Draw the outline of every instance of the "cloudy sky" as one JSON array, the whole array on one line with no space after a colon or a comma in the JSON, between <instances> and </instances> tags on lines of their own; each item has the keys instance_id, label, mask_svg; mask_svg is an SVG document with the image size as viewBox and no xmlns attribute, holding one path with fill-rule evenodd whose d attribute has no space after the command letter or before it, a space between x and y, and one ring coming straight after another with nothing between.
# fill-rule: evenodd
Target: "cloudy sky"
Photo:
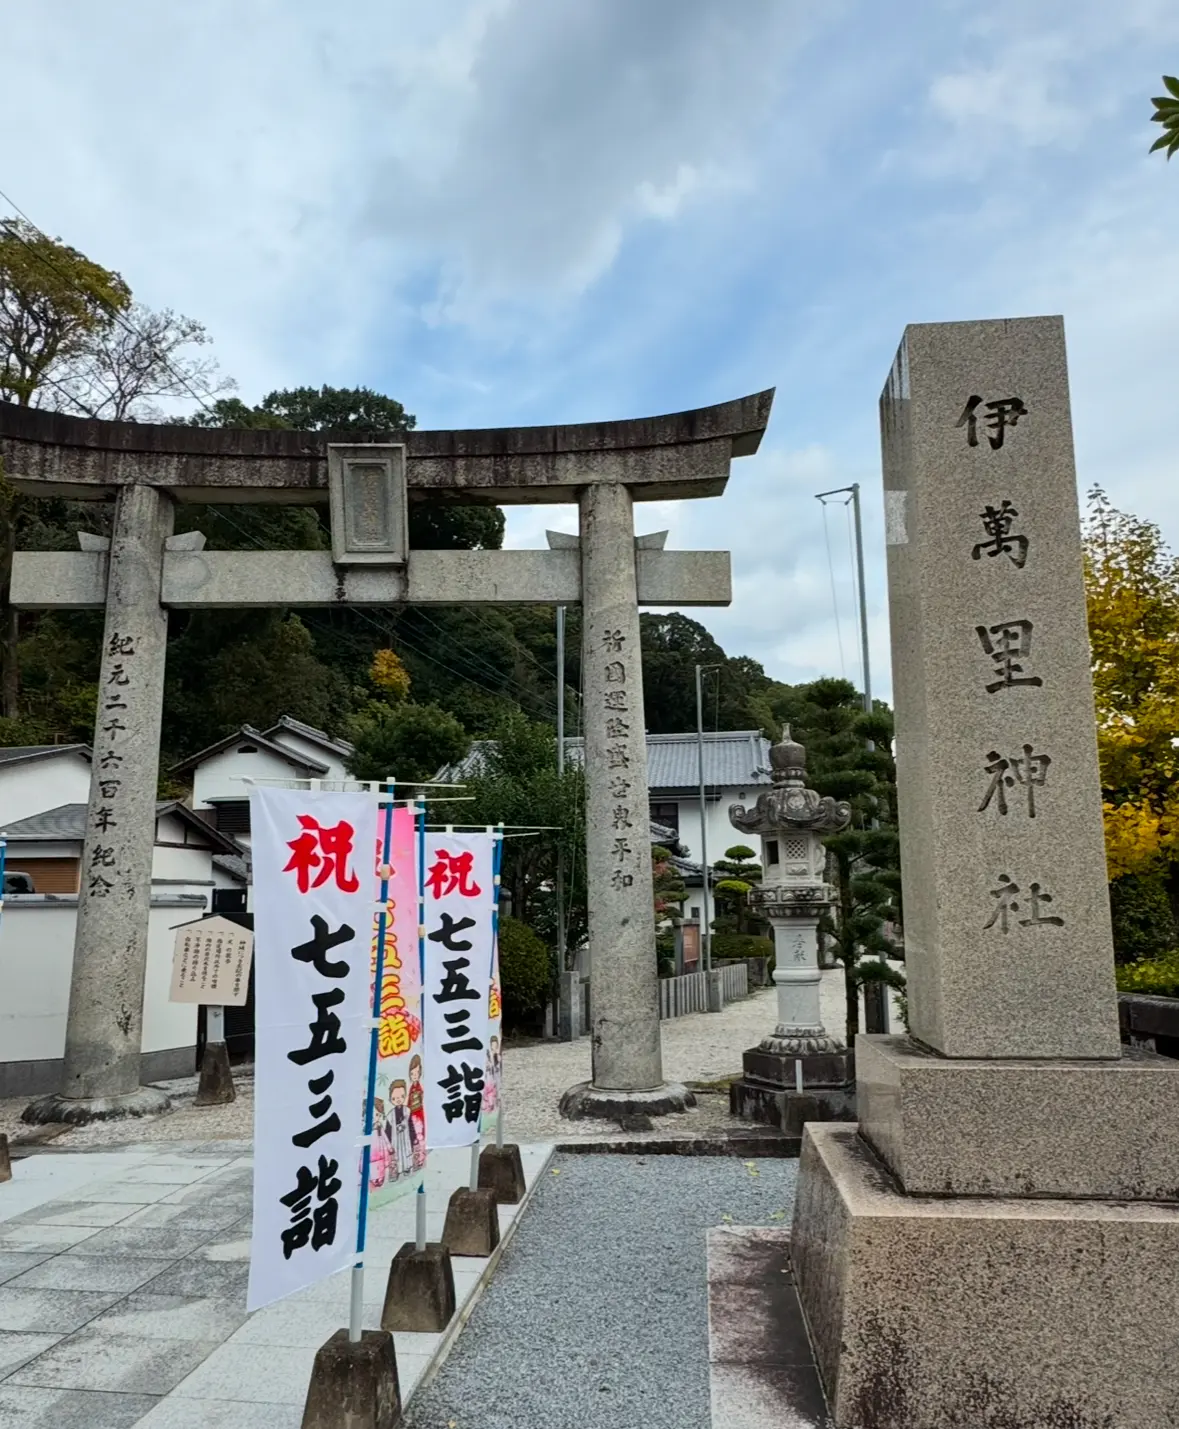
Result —
<instances>
[{"instance_id":1,"label":"cloudy sky","mask_svg":"<svg viewBox=\"0 0 1179 1429\"><path fill-rule=\"evenodd\" d=\"M739 462L723 499L640 509L640 531L671 527L671 545L732 550L736 598L728 611L700 612L731 654L751 654L788 681L858 669L846 513L828 510L837 623L818 490L863 483L874 687L889 691L876 400L905 323L1063 312L1069 339L1080 487L1102 482L1118 504L1153 519L1179 545L1175 386L1179 371L1179 166L1150 155L1149 98L1179 65L1179 4L1166 0L902 0L334 0L113 0L110 4L0 2L8 140L0 158L0 188L39 225L123 273L141 300L200 318L247 400L289 384L370 385L397 397L428 427L511 425L638 416L693 407L776 386L774 416L760 455ZM512 513L509 543L541 546L545 524L574 528L572 510Z\"/></svg>"}]
</instances>

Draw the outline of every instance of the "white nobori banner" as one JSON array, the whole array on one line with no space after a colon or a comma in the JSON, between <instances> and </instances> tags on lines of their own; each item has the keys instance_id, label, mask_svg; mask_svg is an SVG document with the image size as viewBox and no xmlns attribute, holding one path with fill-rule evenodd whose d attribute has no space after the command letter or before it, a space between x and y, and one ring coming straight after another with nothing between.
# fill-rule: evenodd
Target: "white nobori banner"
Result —
<instances>
[{"instance_id":1,"label":"white nobori banner","mask_svg":"<svg viewBox=\"0 0 1179 1429\"><path fill-rule=\"evenodd\" d=\"M424 874L425 973L423 984L423 1015L425 1042L427 1144L432 1148L470 1145L479 1138L485 1096L489 1035L489 1004L494 940L495 882L495 836L490 833L459 834L435 833L427 834Z\"/></svg>"},{"instance_id":2,"label":"white nobori banner","mask_svg":"<svg viewBox=\"0 0 1179 1429\"><path fill-rule=\"evenodd\" d=\"M320 793L278 788L255 788L250 798L255 915L255 991L256 1057L253 1224L248 1310L268 1304L355 1263L365 1100L372 1025L370 935L377 892L372 852L376 813L372 799L363 793Z\"/></svg>"}]
</instances>

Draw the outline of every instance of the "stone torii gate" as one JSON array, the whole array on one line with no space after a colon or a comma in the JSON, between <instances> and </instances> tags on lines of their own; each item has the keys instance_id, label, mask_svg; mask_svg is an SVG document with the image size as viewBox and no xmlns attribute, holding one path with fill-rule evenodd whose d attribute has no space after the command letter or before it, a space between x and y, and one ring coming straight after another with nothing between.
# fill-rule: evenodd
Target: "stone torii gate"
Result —
<instances>
[{"instance_id":1,"label":"stone torii gate","mask_svg":"<svg viewBox=\"0 0 1179 1429\"><path fill-rule=\"evenodd\" d=\"M22 610L106 609L62 1089L28 1108L26 1120L76 1122L148 1114L167 1105L162 1093L140 1085L139 1066L168 609L493 603L582 604L590 953L595 973L591 1083L571 1090L563 1104L570 1115L681 1110L689 1094L662 1079L647 822L646 755L638 606L728 605L732 586L728 552L668 552L633 536L633 502L717 496L724 492L732 458L755 453L769 417L773 390L715 406L649 419L564 426L458 431L415 431L373 444L337 443L326 433L210 429L88 420L0 403L0 458L9 481L24 494L115 501L112 538L81 537L78 552L17 553L13 567L11 605ZM434 495L465 503L578 503L580 542L544 551L410 551L408 544L408 501ZM332 551L210 552L200 534L172 535L175 502L328 504L331 512Z\"/></svg>"}]
</instances>

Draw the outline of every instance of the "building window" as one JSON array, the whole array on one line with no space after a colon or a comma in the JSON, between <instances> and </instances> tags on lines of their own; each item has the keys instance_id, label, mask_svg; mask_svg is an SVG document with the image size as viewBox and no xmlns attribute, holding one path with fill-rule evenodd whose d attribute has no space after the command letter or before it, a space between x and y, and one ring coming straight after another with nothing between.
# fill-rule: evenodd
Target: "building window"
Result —
<instances>
[{"instance_id":1,"label":"building window","mask_svg":"<svg viewBox=\"0 0 1179 1429\"><path fill-rule=\"evenodd\" d=\"M249 800L231 800L220 802L215 805L216 826L220 832L230 834L249 834L250 830Z\"/></svg>"},{"instance_id":2,"label":"building window","mask_svg":"<svg viewBox=\"0 0 1179 1429\"><path fill-rule=\"evenodd\" d=\"M678 834L679 830L679 802L651 802L650 807L650 817L652 821L670 828Z\"/></svg>"},{"instance_id":3,"label":"building window","mask_svg":"<svg viewBox=\"0 0 1179 1429\"><path fill-rule=\"evenodd\" d=\"M699 921L700 917L700 907L693 905L690 911L692 920Z\"/></svg>"}]
</instances>

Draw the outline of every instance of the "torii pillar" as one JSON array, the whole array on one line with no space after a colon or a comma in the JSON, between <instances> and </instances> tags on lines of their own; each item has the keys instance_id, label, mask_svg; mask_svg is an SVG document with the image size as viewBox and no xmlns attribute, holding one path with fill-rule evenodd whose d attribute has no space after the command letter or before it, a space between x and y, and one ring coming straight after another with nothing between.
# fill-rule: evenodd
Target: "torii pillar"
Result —
<instances>
[{"instance_id":1,"label":"torii pillar","mask_svg":"<svg viewBox=\"0 0 1179 1429\"><path fill-rule=\"evenodd\" d=\"M608 1116L682 1109L690 1094L663 1083L659 1034L638 606L727 606L732 595L728 552L671 552L633 536L633 502L720 496L733 458L757 451L774 394L770 391L709 408L626 422L476 431L416 431L361 445L323 433L207 429L81 419L0 403L0 460L12 484L27 495L116 501L112 541L87 538L79 552L17 553L12 570L12 606L28 610L105 608L106 620L61 1092L32 1103L25 1120L79 1122L147 1114L167 1105L162 1093L140 1085L139 1066L168 609L497 603L583 605L590 952L595 974L592 1081L564 1098L566 1114ZM486 504L579 503L580 547L538 551L410 551L407 502L432 496ZM199 535L171 537L174 503L330 504L332 551L207 552Z\"/></svg>"}]
</instances>

